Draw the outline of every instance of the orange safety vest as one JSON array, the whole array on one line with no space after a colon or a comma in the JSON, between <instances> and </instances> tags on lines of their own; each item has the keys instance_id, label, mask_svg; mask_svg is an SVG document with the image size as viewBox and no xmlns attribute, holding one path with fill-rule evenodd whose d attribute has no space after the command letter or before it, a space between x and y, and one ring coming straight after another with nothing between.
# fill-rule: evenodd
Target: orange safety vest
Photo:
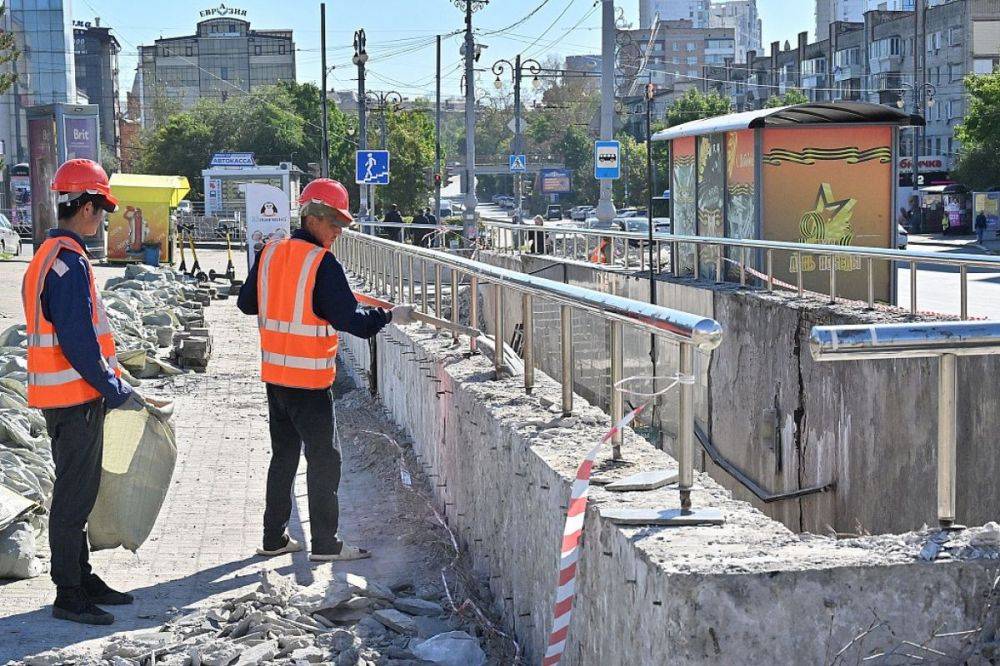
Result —
<instances>
[{"instance_id":1,"label":"orange safety vest","mask_svg":"<svg viewBox=\"0 0 1000 666\"><path fill-rule=\"evenodd\" d=\"M328 322L315 315L313 308L313 294L317 271L327 250L304 240L289 238L268 243L262 251L259 260L257 289L259 314L258 319L262 355L261 378L263 382L289 387L311 389L327 389L334 383L336 369L335 360L338 347L338 335Z\"/></svg>"},{"instance_id":2,"label":"orange safety vest","mask_svg":"<svg viewBox=\"0 0 1000 666\"><path fill-rule=\"evenodd\" d=\"M43 409L67 407L86 403L101 397L101 393L80 376L63 353L52 323L45 318L41 305L41 299L45 278L51 269L61 274L68 268L58 257L61 250L69 250L87 259L86 251L73 239L66 237L50 237L41 246L28 266L22 285L22 298L27 324L28 358L28 402L30 406ZM104 306L96 286L92 268L88 259L86 263L89 280L92 309L92 321L103 359L119 378L123 374L117 358L115 344Z\"/></svg>"}]
</instances>

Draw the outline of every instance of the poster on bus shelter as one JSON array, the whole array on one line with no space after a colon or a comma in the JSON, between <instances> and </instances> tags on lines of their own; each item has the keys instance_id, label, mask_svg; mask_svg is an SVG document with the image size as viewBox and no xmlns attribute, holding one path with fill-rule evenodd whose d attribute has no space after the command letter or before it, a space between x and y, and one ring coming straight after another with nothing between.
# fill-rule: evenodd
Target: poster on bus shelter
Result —
<instances>
[{"instance_id":1,"label":"poster on bus shelter","mask_svg":"<svg viewBox=\"0 0 1000 666\"><path fill-rule=\"evenodd\" d=\"M63 119L66 160L80 158L99 162L98 145L98 133L97 124L98 120L96 116L76 116L64 115Z\"/></svg>"},{"instance_id":2,"label":"poster on bus shelter","mask_svg":"<svg viewBox=\"0 0 1000 666\"><path fill-rule=\"evenodd\" d=\"M726 237L737 239L756 239L756 195L754 130L739 130L726 133ZM739 248L728 248L726 257L734 263L730 263L727 272L731 279L739 279L739 268L736 262L743 261ZM748 253L747 260L752 258Z\"/></svg>"},{"instance_id":3,"label":"poster on bus shelter","mask_svg":"<svg viewBox=\"0 0 1000 666\"><path fill-rule=\"evenodd\" d=\"M697 235L697 212L695 196L695 136L676 138L671 142L672 158L671 190L672 194L673 221L674 233L681 235ZM691 244L678 244L678 270L681 275L693 274L694 249Z\"/></svg>"},{"instance_id":4,"label":"poster on bus shelter","mask_svg":"<svg viewBox=\"0 0 1000 666\"><path fill-rule=\"evenodd\" d=\"M723 215L724 141L721 132L697 137L697 202L698 236L723 237L725 233ZM700 274L706 277L715 275L715 269L719 255L719 247L703 246L700 251Z\"/></svg>"},{"instance_id":5,"label":"poster on bus shelter","mask_svg":"<svg viewBox=\"0 0 1000 666\"><path fill-rule=\"evenodd\" d=\"M57 161L54 119L50 116L28 118L28 134L30 161L30 190L35 195L31 197L34 242L37 246L44 242L48 229L56 225L56 194L49 189L57 166Z\"/></svg>"},{"instance_id":6,"label":"poster on bus shelter","mask_svg":"<svg viewBox=\"0 0 1000 666\"><path fill-rule=\"evenodd\" d=\"M768 240L817 244L889 248L892 241L892 127L863 124L849 128L766 128L762 136L763 238ZM843 255L834 257L802 255L801 266L794 252L776 252L774 256L775 278L794 287L801 270L804 289L828 294L831 265L837 266L837 295L847 299L867 300L867 263L860 258ZM889 262L874 262L875 299L888 302L892 295Z\"/></svg>"}]
</instances>

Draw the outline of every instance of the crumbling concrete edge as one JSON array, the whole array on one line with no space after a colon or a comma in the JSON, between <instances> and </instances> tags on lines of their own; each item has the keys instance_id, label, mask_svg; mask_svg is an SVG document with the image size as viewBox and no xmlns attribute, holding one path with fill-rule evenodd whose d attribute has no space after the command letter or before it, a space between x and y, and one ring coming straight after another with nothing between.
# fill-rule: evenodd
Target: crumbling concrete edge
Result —
<instances>
[{"instance_id":1,"label":"crumbling concrete edge","mask_svg":"<svg viewBox=\"0 0 1000 666\"><path fill-rule=\"evenodd\" d=\"M592 487L577 583L578 594L565 659L567 664L648 664L669 663L829 663L898 648L902 641L925 642L938 651L955 650L970 636L935 638L936 634L967 631L982 626L996 575L995 561L916 563L897 537L873 538L857 544L806 535L799 537L747 504L737 500L705 474L698 474L695 505L720 507L727 519L725 527L623 528L599 517L601 506L675 508L676 489L616 495ZM525 395L518 378L493 380L492 363L426 328L389 326L377 341L379 397L392 417L411 436L417 457L434 483L436 501L492 591L498 613L516 635L530 664L543 654L550 622L564 512L576 463L608 426L606 414L580 400L574 420L548 428L559 417L546 409L543 399L558 400L559 387L540 373L534 395ZM672 458L627 432L622 453L634 465L616 470L602 455L596 468L610 475L674 465ZM342 346L348 367L361 381L369 363L369 344L345 335Z\"/></svg>"}]
</instances>

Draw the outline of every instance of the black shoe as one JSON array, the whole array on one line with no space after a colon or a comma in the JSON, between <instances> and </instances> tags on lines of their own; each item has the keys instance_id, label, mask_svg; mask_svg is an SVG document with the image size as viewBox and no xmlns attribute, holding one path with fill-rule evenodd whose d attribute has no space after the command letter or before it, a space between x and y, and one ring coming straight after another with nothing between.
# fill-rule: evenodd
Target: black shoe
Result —
<instances>
[{"instance_id":1,"label":"black shoe","mask_svg":"<svg viewBox=\"0 0 1000 666\"><path fill-rule=\"evenodd\" d=\"M58 588L56 598L52 607L52 614L54 618L72 621L83 624L100 625L109 625L113 623L115 618L112 614L98 607L91 601L82 587L73 587L69 588Z\"/></svg>"},{"instance_id":2,"label":"black shoe","mask_svg":"<svg viewBox=\"0 0 1000 666\"><path fill-rule=\"evenodd\" d=\"M92 603L107 605L128 605L134 603L134 597L127 593L119 592L111 588L101 579L95 574L91 574L86 578L82 587L87 596Z\"/></svg>"}]
</instances>

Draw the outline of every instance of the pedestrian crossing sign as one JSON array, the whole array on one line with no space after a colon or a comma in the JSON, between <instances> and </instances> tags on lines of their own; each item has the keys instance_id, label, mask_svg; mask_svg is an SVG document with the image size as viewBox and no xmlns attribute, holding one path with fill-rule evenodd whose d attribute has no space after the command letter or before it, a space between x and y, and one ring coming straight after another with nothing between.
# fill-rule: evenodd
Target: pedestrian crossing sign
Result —
<instances>
[{"instance_id":1,"label":"pedestrian crossing sign","mask_svg":"<svg viewBox=\"0 0 1000 666\"><path fill-rule=\"evenodd\" d=\"M356 154L356 184L365 185L388 185L390 180L390 155L388 150L358 150Z\"/></svg>"},{"instance_id":2,"label":"pedestrian crossing sign","mask_svg":"<svg viewBox=\"0 0 1000 666\"><path fill-rule=\"evenodd\" d=\"M526 171L526 156L522 154L520 155L509 155L509 171L512 173L522 173Z\"/></svg>"}]
</instances>

